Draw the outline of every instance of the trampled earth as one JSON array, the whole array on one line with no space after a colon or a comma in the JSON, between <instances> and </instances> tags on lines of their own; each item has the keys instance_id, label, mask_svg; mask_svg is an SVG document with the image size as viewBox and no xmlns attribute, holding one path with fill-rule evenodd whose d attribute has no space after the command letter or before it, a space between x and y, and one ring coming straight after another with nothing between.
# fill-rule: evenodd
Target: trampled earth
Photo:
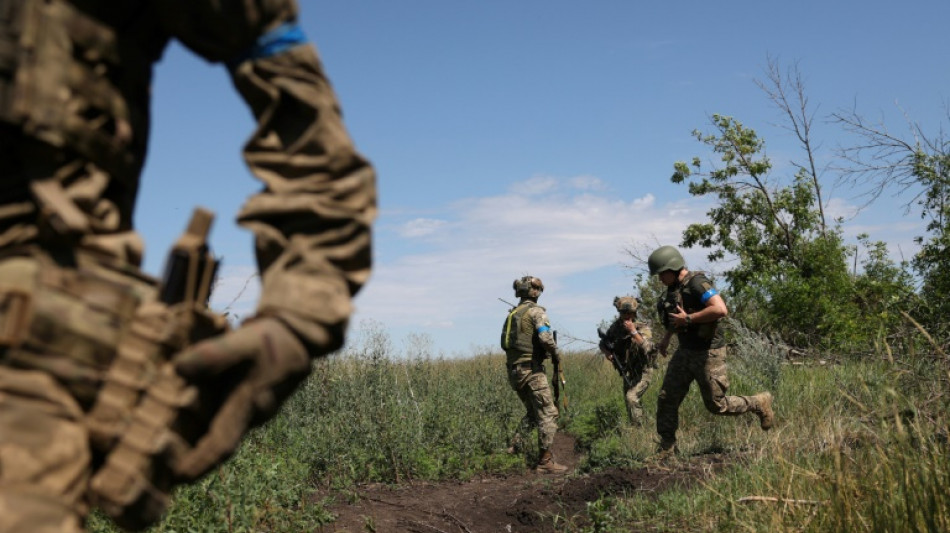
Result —
<instances>
[{"instance_id":1,"label":"trampled earth","mask_svg":"<svg viewBox=\"0 0 950 533\"><path fill-rule=\"evenodd\" d=\"M469 533L510 532L554 532L565 530L565 521L577 526L588 524L586 505L604 496L631 496L637 493L655 496L673 486L687 486L707 477L724 463L722 455L709 455L687 458L635 469L610 468L591 474L577 474L576 470L580 457L572 437L558 432L553 452L557 461L571 468L566 475L541 475L527 469L521 474L479 478L468 481L415 482L394 486L375 484L359 487L346 503L339 494L330 509L337 519L319 531L358 533L370 532Z\"/></svg>"}]
</instances>

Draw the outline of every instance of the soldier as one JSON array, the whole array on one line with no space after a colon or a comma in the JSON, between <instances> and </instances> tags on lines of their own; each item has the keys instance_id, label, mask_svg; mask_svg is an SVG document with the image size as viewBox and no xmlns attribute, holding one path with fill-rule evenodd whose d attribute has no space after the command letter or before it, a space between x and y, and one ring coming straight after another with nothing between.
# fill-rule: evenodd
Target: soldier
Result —
<instances>
[{"instance_id":1,"label":"soldier","mask_svg":"<svg viewBox=\"0 0 950 533\"><path fill-rule=\"evenodd\" d=\"M125 528L143 528L160 517L172 486L199 478L231 455L248 429L267 420L310 371L311 361L342 346L352 298L370 275L370 226L375 216L375 174L370 164L357 153L342 123L339 107L315 50L298 26L296 0L145 0L134 2L95 0L0 0L0 531L7 533L79 533L91 508L101 506ZM247 164L264 187L244 204L237 221L254 234L262 288L255 315L236 330L222 334L225 322L204 307L213 268L186 269L189 292L182 303L167 299L156 281L139 270L144 245L132 226L134 204L147 145L151 72L172 38L210 62L225 64L235 86L258 121L243 151ZM187 257L210 257L195 241L198 227L182 243Z\"/></svg>"},{"instance_id":2,"label":"soldier","mask_svg":"<svg viewBox=\"0 0 950 533\"><path fill-rule=\"evenodd\" d=\"M542 473L564 473L568 468L555 462L551 451L557 429L558 415L542 362L549 357L556 360L559 356L554 335L544 308L536 304L545 287L540 279L532 276L525 276L512 282L515 296L520 298L519 304L509 313L503 325L501 336L501 346L505 351L509 383L526 408L526 413L520 422L511 443L508 453L516 453L522 448L525 436L534 428L538 429L539 460L535 470Z\"/></svg>"},{"instance_id":3,"label":"soldier","mask_svg":"<svg viewBox=\"0 0 950 533\"><path fill-rule=\"evenodd\" d=\"M703 272L687 270L684 259L677 249L671 246L661 246L648 257L649 274L658 276L668 290L658 304L659 315L667 331L656 348L665 356L672 336L677 333L678 347L669 362L658 399L657 414L657 430L661 439L659 447L661 452L675 451L678 410L693 381L697 382L705 406L712 414L729 416L752 412L759 416L761 428L766 431L773 426L772 395L768 391L751 396L726 396L729 383L725 363L726 349L718 322L727 316L728 310L722 297Z\"/></svg>"},{"instance_id":4,"label":"soldier","mask_svg":"<svg viewBox=\"0 0 950 533\"><path fill-rule=\"evenodd\" d=\"M632 296L618 297L614 299L613 304L618 313L618 317L609 327L601 339L599 346L604 355L612 362L622 378L624 397L630 422L635 426L642 426L643 414L641 399L650 384L656 364L656 350L652 341L652 333L648 324L637 321L638 300Z\"/></svg>"}]
</instances>

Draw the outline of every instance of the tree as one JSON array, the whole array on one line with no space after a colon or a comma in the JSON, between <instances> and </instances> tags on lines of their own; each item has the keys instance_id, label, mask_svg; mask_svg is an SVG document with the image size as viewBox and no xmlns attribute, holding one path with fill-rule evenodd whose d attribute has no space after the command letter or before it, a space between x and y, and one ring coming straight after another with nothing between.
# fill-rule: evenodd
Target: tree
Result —
<instances>
[{"instance_id":1,"label":"tree","mask_svg":"<svg viewBox=\"0 0 950 533\"><path fill-rule=\"evenodd\" d=\"M756 82L784 117L783 127L794 134L804 155L804 164L792 162L794 173L791 177L773 175L773 164L766 154L765 143L755 132L734 118L718 114L711 117L712 133L694 131L693 135L719 157L719 162L704 172L701 158L695 156L689 164L681 161L674 164L673 183L688 183L691 196L716 196L717 205L708 211L708 222L691 224L684 232L682 246L709 248L709 261L738 260L724 275L734 299L733 306L744 311L744 318L754 326L772 329L796 344L835 346L857 342L860 307L854 295L853 278L848 268L851 249L843 243L839 221L831 228L826 219L822 196L821 178L812 137L813 112L809 107L802 78L796 66L783 75L778 63L769 59L765 81Z\"/></svg>"},{"instance_id":2,"label":"tree","mask_svg":"<svg viewBox=\"0 0 950 533\"><path fill-rule=\"evenodd\" d=\"M692 224L684 231L682 245L686 247L698 246L709 249L708 259L713 262L733 258L739 261L723 273L734 297L762 326L771 327L787 339L802 344L838 343L845 326L841 321L843 307L850 303L850 283L847 266L848 252L837 229L831 231L825 226L818 200L816 181L807 168L799 166L789 185L774 185L770 161L764 153L765 143L755 132L731 117L713 114L711 122L716 132L707 134L697 131L693 135L721 158L722 166L703 173L700 157L693 158L692 163L676 162L671 180L675 183L689 183L689 194L696 196L714 195L719 202L707 212L708 222Z\"/></svg>"},{"instance_id":3,"label":"tree","mask_svg":"<svg viewBox=\"0 0 950 533\"><path fill-rule=\"evenodd\" d=\"M869 203L889 189L896 189L898 194L911 197L905 205L909 210L915 205L925 223L925 235L916 236L915 241L922 247L912 260L912 266L922 281L921 291L922 305L916 315L927 327L946 337L948 328L945 318L950 311L950 302L944 295L950 291L950 176L950 143L941 132L932 137L925 134L919 124L908 120L910 139L889 132L884 123L870 123L854 110L846 113L832 114L834 119L859 139L855 145L839 148L839 155L849 164L841 169L842 179L854 185L866 187Z\"/></svg>"}]
</instances>

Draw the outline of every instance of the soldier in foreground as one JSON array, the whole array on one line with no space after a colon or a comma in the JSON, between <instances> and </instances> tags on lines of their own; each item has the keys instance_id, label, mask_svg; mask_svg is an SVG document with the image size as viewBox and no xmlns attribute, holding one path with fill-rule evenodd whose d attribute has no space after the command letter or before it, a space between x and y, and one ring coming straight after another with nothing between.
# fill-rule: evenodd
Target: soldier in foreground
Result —
<instances>
[{"instance_id":1,"label":"soldier in foreground","mask_svg":"<svg viewBox=\"0 0 950 533\"><path fill-rule=\"evenodd\" d=\"M99 506L125 528L142 529L160 518L174 485L196 480L232 454L249 428L267 420L311 370L311 360L341 347L353 296L370 275L370 228L375 215L375 177L371 165L357 153L342 123L338 104L314 49L299 28L295 0L175 0L124 2L97 0L0 0L0 531L7 533L77 533L91 509ZM247 164L264 186L241 209L238 222L254 234L262 293L254 317L227 333L227 321L206 307L215 265L204 241L211 217L200 212L179 243L163 284L139 271L144 245L132 226L134 204L147 145L151 71L172 38L210 62L225 64L234 84L258 122L243 151Z\"/></svg>"},{"instance_id":2,"label":"soldier in foreground","mask_svg":"<svg viewBox=\"0 0 950 533\"><path fill-rule=\"evenodd\" d=\"M540 279L532 276L525 276L512 282L515 296L520 298L518 305L510 311L503 325L501 336L501 347L505 352L509 383L526 408L526 413L522 419L512 439L510 453L517 453L523 446L525 436L534 428L538 429L539 460L535 470L542 473L564 473L568 468L555 462L551 451L557 429L558 413L546 376L543 361L548 358L558 359L556 341L544 308L536 304L545 287Z\"/></svg>"},{"instance_id":3,"label":"soldier in foreground","mask_svg":"<svg viewBox=\"0 0 950 533\"><path fill-rule=\"evenodd\" d=\"M637 321L637 313L638 303L636 298L631 296L615 297L613 304L618 313L618 317L605 332L600 330L601 336L599 348L612 363L622 378L624 397L629 419L633 426L641 426L643 421L643 410L641 404L641 399L649 386L656 366L656 350L652 341L652 333L648 324Z\"/></svg>"},{"instance_id":4,"label":"soldier in foreground","mask_svg":"<svg viewBox=\"0 0 950 533\"><path fill-rule=\"evenodd\" d=\"M673 334L677 335L678 347L669 362L658 399L657 416L657 430L661 439L659 449L663 452L674 450L679 422L678 410L693 381L697 382L705 406L712 414L731 416L751 412L759 416L761 428L766 431L773 426L772 395L768 391L751 396L726 396L729 383L725 364L726 349L718 322L727 316L728 312L725 302L708 278L701 272L687 270L684 259L678 250L671 246L661 246L647 258L650 275L657 275L668 290L658 304L659 315L666 329L665 335L656 348L665 356Z\"/></svg>"}]
</instances>

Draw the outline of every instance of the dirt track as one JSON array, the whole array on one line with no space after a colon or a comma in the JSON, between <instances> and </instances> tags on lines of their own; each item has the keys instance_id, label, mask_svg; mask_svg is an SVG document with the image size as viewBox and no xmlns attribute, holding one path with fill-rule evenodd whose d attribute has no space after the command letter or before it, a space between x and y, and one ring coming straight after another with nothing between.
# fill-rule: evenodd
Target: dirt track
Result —
<instances>
[{"instance_id":1,"label":"dirt track","mask_svg":"<svg viewBox=\"0 0 950 533\"><path fill-rule=\"evenodd\" d=\"M558 433L554 451L557 461L570 467L568 474L557 476L537 474L527 469L523 474L484 478L463 482L417 482L400 486L368 485L358 489L355 503L338 503L330 508L338 520L321 530L325 532L409 532L428 533L547 532L564 531L555 523L555 516L562 522L566 518L576 525L586 524L586 504L605 495L620 495L638 492L659 493L671 486L689 484L706 476L723 462L721 456L708 456L677 461L675 465L648 467L637 469L610 469L587 475L577 475L574 471L580 459L571 436Z\"/></svg>"}]
</instances>

